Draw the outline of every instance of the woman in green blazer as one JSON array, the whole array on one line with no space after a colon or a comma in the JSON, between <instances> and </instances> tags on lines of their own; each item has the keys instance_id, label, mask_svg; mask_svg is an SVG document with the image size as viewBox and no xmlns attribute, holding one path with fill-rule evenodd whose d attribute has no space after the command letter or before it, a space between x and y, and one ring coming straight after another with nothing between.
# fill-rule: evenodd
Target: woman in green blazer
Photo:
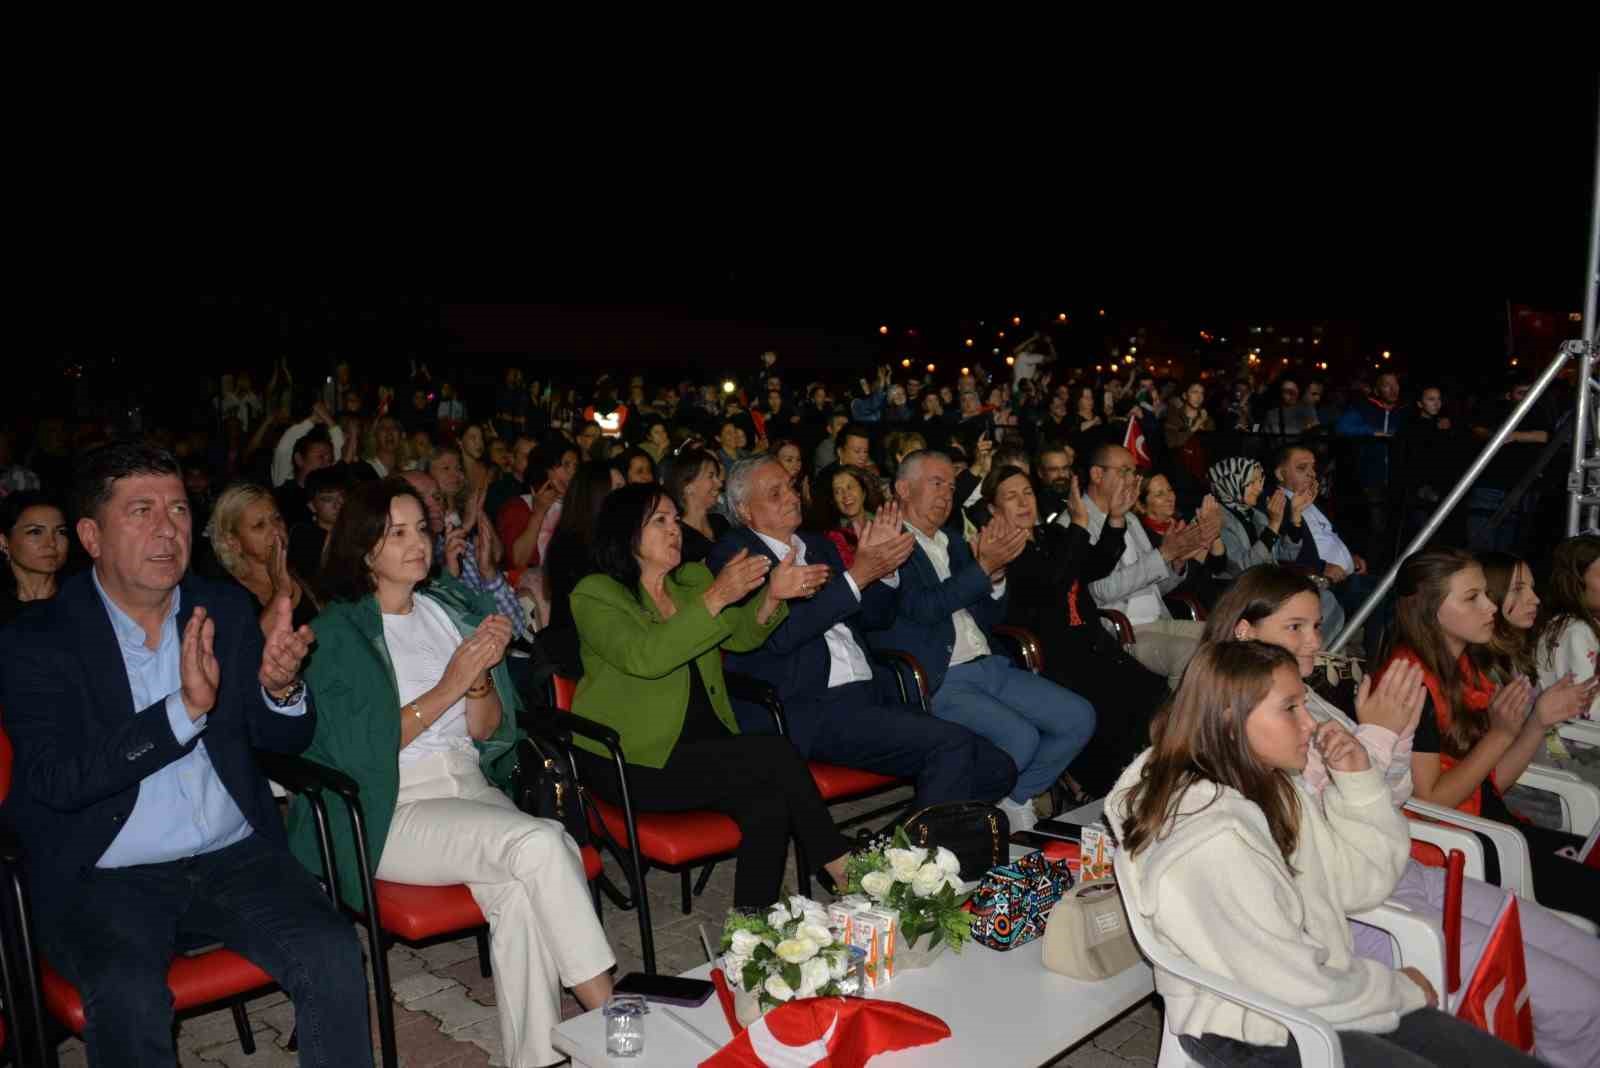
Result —
<instances>
[{"instance_id":1,"label":"woman in green blazer","mask_svg":"<svg viewBox=\"0 0 1600 1068\"><path fill-rule=\"evenodd\" d=\"M786 599L813 594L827 579L826 565L798 566L788 561L773 568L764 556L736 555L715 579L701 563L680 564L683 536L673 500L657 484L624 486L608 495L596 524L591 554L596 571L578 583L571 597L585 673L574 698L575 712L614 728L621 737L633 805L645 811L710 809L728 814L740 826L734 905L761 908L778 901L791 829L812 857L830 857L823 872L842 887L848 843L836 830L805 763L786 737L739 734L723 678L720 651L744 652L759 647L787 615ZM577 738L581 771L592 788L614 803L620 795L614 769L600 745Z\"/></svg>"},{"instance_id":2,"label":"woman in green blazer","mask_svg":"<svg viewBox=\"0 0 1600 1068\"><path fill-rule=\"evenodd\" d=\"M610 994L614 957L590 903L579 849L559 823L525 814L505 794L515 757L517 697L503 658L512 627L487 595L469 589L446 573L429 582L433 541L423 500L405 478L364 483L350 494L330 536L321 585L330 602L317 619L318 645L305 674L318 708L317 730L306 757L345 772L357 781L368 826L370 862L378 878L419 885L466 884L489 923L503 1046L509 1064L548 1064L559 1059L549 1040L560 1019L560 987L570 986L585 1008L599 1007ZM341 895L350 904L360 903L354 847L344 819L331 820ZM309 806L297 797L290 814L291 849L313 871L321 870Z\"/></svg>"}]
</instances>

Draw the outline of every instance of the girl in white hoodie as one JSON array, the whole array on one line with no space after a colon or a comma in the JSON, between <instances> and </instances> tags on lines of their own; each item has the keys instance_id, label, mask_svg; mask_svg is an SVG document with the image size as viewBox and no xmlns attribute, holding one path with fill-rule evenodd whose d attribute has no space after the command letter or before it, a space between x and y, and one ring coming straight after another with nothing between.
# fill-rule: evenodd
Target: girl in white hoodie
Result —
<instances>
[{"instance_id":1,"label":"girl in white hoodie","mask_svg":"<svg viewBox=\"0 0 1600 1068\"><path fill-rule=\"evenodd\" d=\"M1311 719L1296 658L1278 646L1252 640L1202 644L1166 714L1152 728L1152 746L1124 772L1107 803L1131 872L1123 891L1128 905L1147 916L1157 936L1200 966L1319 1014L1339 1031L1345 1060L1353 1068L1534 1065L1538 1062L1436 1008L1437 994L1415 969L1396 970L1353 954L1347 914L1382 903L1399 879L1409 856L1409 836L1384 781L1360 743L1339 724ZM1283 1026L1180 981L1157 977L1169 1023L1190 1056L1208 1065L1298 1065L1299 1053ZM1330 785L1315 801L1294 782L1314 746L1330 774Z\"/></svg>"},{"instance_id":2,"label":"girl in white hoodie","mask_svg":"<svg viewBox=\"0 0 1600 1068\"><path fill-rule=\"evenodd\" d=\"M1600 1068L1600 940L1583 935L1560 917L1530 900L1519 901L1537 1054L1559 1068ZM1317 623L1318 589L1307 579L1279 566L1265 565L1246 570L1214 605L1206 624L1205 641L1256 639L1280 646L1295 656L1303 678L1311 678L1322 643ZM1356 694L1354 719L1313 691L1307 690L1307 707L1314 720L1333 720L1353 732L1387 782L1394 805L1402 806L1412 795L1411 748L1422 705L1418 671L1413 664L1405 676L1391 671L1377 686L1367 681ZM1495 885L1469 878L1463 883L1462 960L1475 961L1509 892ZM1446 871L1410 860L1389 899L1442 921ZM1352 922L1355 953L1388 964L1394 959L1388 933ZM1297 782L1313 797L1319 796L1330 780L1315 748Z\"/></svg>"}]
</instances>

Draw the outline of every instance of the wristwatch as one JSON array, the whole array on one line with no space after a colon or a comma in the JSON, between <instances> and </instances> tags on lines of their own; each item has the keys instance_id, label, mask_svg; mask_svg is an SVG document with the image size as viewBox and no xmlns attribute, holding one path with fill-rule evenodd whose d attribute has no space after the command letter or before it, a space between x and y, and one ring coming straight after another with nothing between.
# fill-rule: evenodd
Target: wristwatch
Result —
<instances>
[{"instance_id":1,"label":"wristwatch","mask_svg":"<svg viewBox=\"0 0 1600 1068\"><path fill-rule=\"evenodd\" d=\"M298 678L287 694L280 698L263 688L263 692L269 701L278 708L289 708L301 702L304 698L306 691L306 685L303 678Z\"/></svg>"}]
</instances>

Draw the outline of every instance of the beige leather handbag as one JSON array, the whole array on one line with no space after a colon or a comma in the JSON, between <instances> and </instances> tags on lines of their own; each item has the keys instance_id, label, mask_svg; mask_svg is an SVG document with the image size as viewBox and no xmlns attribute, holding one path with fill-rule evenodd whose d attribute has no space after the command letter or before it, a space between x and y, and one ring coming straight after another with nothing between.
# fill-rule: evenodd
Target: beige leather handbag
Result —
<instances>
[{"instance_id":1,"label":"beige leather handbag","mask_svg":"<svg viewBox=\"0 0 1600 1068\"><path fill-rule=\"evenodd\" d=\"M1078 884L1057 902L1047 921L1042 950L1044 966L1050 970L1082 981L1096 981L1117 975L1140 959L1123 911L1123 905L1114 880L1105 879Z\"/></svg>"}]
</instances>

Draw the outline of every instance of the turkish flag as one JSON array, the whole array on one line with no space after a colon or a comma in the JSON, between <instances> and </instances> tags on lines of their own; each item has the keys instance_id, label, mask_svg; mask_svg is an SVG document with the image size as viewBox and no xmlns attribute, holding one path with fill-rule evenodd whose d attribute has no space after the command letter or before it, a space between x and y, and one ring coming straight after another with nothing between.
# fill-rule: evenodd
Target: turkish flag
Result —
<instances>
[{"instance_id":1,"label":"turkish flag","mask_svg":"<svg viewBox=\"0 0 1600 1068\"><path fill-rule=\"evenodd\" d=\"M1534 1047L1533 1023L1523 940L1516 895L1509 895L1498 915L1472 975L1456 1007L1456 1016L1496 1036L1521 1051L1531 1053Z\"/></svg>"},{"instance_id":2,"label":"turkish flag","mask_svg":"<svg viewBox=\"0 0 1600 1068\"><path fill-rule=\"evenodd\" d=\"M879 1053L925 1045L950 1037L950 1028L935 1016L895 1002L848 997L800 998L772 1009L736 1035L728 1044L701 1064L701 1068L862 1068L870 1058ZM731 1002L724 1002L731 1019ZM719 982L719 993L726 988ZM713 972L714 981L722 977Z\"/></svg>"},{"instance_id":3,"label":"turkish flag","mask_svg":"<svg viewBox=\"0 0 1600 1068\"><path fill-rule=\"evenodd\" d=\"M1123 445L1134 457L1136 467L1140 470L1149 470L1153 465L1153 459L1147 446L1141 418L1143 409L1137 406L1130 412Z\"/></svg>"}]
</instances>

